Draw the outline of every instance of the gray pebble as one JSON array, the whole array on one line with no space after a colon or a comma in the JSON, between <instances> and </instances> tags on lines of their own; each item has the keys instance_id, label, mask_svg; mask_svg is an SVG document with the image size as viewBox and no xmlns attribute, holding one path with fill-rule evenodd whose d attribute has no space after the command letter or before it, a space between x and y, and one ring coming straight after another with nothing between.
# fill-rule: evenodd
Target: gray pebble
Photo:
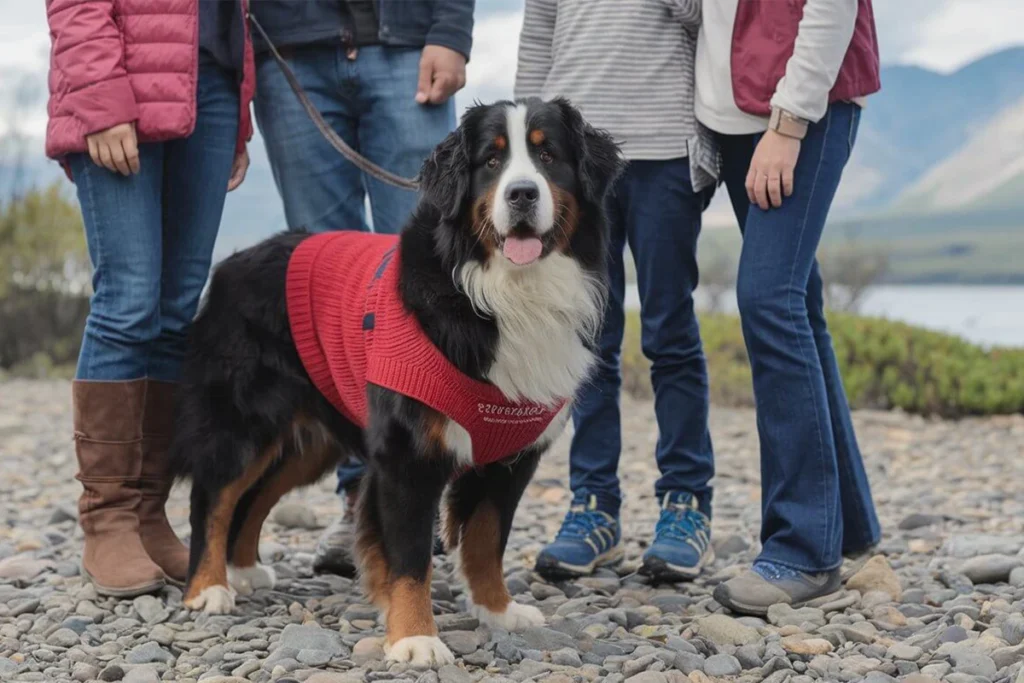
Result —
<instances>
[{"instance_id":1,"label":"gray pebble","mask_svg":"<svg viewBox=\"0 0 1024 683\"><path fill-rule=\"evenodd\" d=\"M455 665L445 665L437 672L440 683L473 683L473 679L467 671Z\"/></svg>"},{"instance_id":2,"label":"gray pebble","mask_svg":"<svg viewBox=\"0 0 1024 683\"><path fill-rule=\"evenodd\" d=\"M742 667L738 659L732 655L722 654L718 654L710 657L704 662L704 672L710 676L717 677L733 676L737 675L742 671Z\"/></svg>"},{"instance_id":3,"label":"gray pebble","mask_svg":"<svg viewBox=\"0 0 1024 683\"><path fill-rule=\"evenodd\" d=\"M992 554L974 557L966 561L960 571L975 584L998 583L1008 581L1011 571L1021 566L1021 560L1016 557Z\"/></svg>"},{"instance_id":4,"label":"gray pebble","mask_svg":"<svg viewBox=\"0 0 1024 683\"><path fill-rule=\"evenodd\" d=\"M1024 567L1019 567L1012 570L1009 577L1009 582L1011 586L1018 588L1024 587Z\"/></svg>"},{"instance_id":5,"label":"gray pebble","mask_svg":"<svg viewBox=\"0 0 1024 683\"><path fill-rule=\"evenodd\" d=\"M1024 642L1024 616L1018 615L1012 615L1005 620L1000 627L1003 637L1011 646L1015 646Z\"/></svg>"},{"instance_id":6,"label":"gray pebble","mask_svg":"<svg viewBox=\"0 0 1024 683\"><path fill-rule=\"evenodd\" d=\"M677 669L688 675L694 671L703 671L705 659L703 656L695 653L680 652L676 654L673 665Z\"/></svg>"},{"instance_id":7,"label":"gray pebble","mask_svg":"<svg viewBox=\"0 0 1024 683\"><path fill-rule=\"evenodd\" d=\"M920 659L924 653L922 648L902 643L895 643L887 650L886 657L890 659L912 661L916 661Z\"/></svg>"},{"instance_id":8,"label":"gray pebble","mask_svg":"<svg viewBox=\"0 0 1024 683\"><path fill-rule=\"evenodd\" d=\"M137 666L128 671L122 680L126 683L157 683L161 680L160 676L154 668L150 666Z\"/></svg>"},{"instance_id":9,"label":"gray pebble","mask_svg":"<svg viewBox=\"0 0 1024 683\"><path fill-rule=\"evenodd\" d=\"M441 633L441 638L454 654L459 655L465 655L476 651L480 644L479 636L473 631L446 631Z\"/></svg>"},{"instance_id":10,"label":"gray pebble","mask_svg":"<svg viewBox=\"0 0 1024 683\"><path fill-rule=\"evenodd\" d=\"M468 665L480 667L486 667L494 661L494 656L488 650L480 649L475 652L468 654L463 657L463 661Z\"/></svg>"},{"instance_id":11,"label":"gray pebble","mask_svg":"<svg viewBox=\"0 0 1024 683\"><path fill-rule=\"evenodd\" d=\"M330 657L345 655L350 652L342 641L341 634L334 630L322 628L316 625L304 625L290 624L282 631L278 647L290 648L300 652L304 650L314 650L324 652Z\"/></svg>"},{"instance_id":12,"label":"gray pebble","mask_svg":"<svg viewBox=\"0 0 1024 683\"><path fill-rule=\"evenodd\" d=\"M908 531L943 523L945 518L940 515L918 513L914 513L904 518L899 524L898 529Z\"/></svg>"},{"instance_id":13,"label":"gray pebble","mask_svg":"<svg viewBox=\"0 0 1024 683\"><path fill-rule=\"evenodd\" d=\"M151 641L135 647L127 656L126 661L130 664L139 664L158 663L173 664L175 658L171 653L165 650L156 642Z\"/></svg>"},{"instance_id":14,"label":"gray pebble","mask_svg":"<svg viewBox=\"0 0 1024 683\"><path fill-rule=\"evenodd\" d=\"M457 612L458 613L440 615L435 618L436 624L439 631L471 631L479 627L479 620L475 617L467 613Z\"/></svg>"},{"instance_id":15,"label":"gray pebble","mask_svg":"<svg viewBox=\"0 0 1024 683\"><path fill-rule=\"evenodd\" d=\"M981 652L974 651L965 646L959 646L953 650L950 656L950 660L955 670L960 673L993 678L997 672L997 668L992 658Z\"/></svg>"},{"instance_id":16,"label":"gray pebble","mask_svg":"<svg viewBox=\"0 0 1024 683\"><path fill-rule=\"evenodd\" d=\"M99 678L100 674L99 668L87 662L76 662L72 667L72 679L81 683Z\"/></svg>"},{"instance_id":17,"label":"gray pebble","mask_svg":"<svg viewBox=\"0 0 1024 683\"><path fill-rule=\"evenodd\" d=\"M79 633L69 628L60 628L50 635L47 639L47 643L55 646L67 648L79 644L81 637Z\"/></svg>"},{"instance_id":18,"label":"gray pebble","mask_svg":"<svg viewBox=\"0 0 1024 683\"><path fill-rule=\"evenodd\" d=\"M568 648L564 648L551 653L551 660L553 664L577 668L582 666L582 662L580 656L575 650Z\"/></svg>"},{"instance_id":19,"label":"gray pebble","mask_svg":"<svg viewBox=\"0 0 1024 683\"><path fill-rule=\"evenodd\" d=\"M277 524L287 529L320 529L315 513L308 507L300 503L292 502L285 502L276 506L272 515L272 521Z\"/></svg>"},{"instance_id":20,"label":"gray pebble","mask_svg":"<svg viewBox=\"0 0 1024 683\"><path fill-rule=\"evenodd\" d=\"M753 645L748 645L737 648L734 655L740 663L743 669L752 669L762 667L762 662L758 647Z\"/></svg>"},{"instance_id":21,"label":"gray pebble","mask_svg":"<svg viewBox=\"0 0 1024 683\"><path fill-rule=\"evenodd\" d=\"M133 606L143 621L150 625L154 625L167 620L169 614L162 601L150 595L146 595L135 598L133 602Z\"/></svg>"},{"instance_id":22,"label":"gray pebble","mask_svg":"<svg viewBox=\"0 0 1024 683\"><path fill-rule=\"evenodd\" d=\"M110 664L101 671L99 675L100 680L109 682L122 680L125 674L124 670L120 665L114 664Z\"/></svg>"},{"instance_id":23,"label":"gray pebble","mask_svg":"<svg viewBox=\"0 0 1024 683\"><path fill-rule=\"evenodd\" d=\"M785 604L778 604L770 607L768 611L768 621L777 627L792 626L800 626L807 622L817 626L824 626L826 621L824 612L820 609L807 607L795 609Z\"/></svg>"}]
</instances>

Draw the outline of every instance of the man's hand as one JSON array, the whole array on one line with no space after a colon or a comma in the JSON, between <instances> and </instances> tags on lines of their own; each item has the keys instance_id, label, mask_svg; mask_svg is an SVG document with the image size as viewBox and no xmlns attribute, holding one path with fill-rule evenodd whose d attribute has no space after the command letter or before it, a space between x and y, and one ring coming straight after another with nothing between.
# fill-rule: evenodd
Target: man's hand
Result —
<instances>
[{"instance_id":1,"label":"man's hand","mask_svg":"<svg viewBox=\"0 0 1024 683\"><path fill-rule=\"evenodd\" d=\"M140 165L135 123L123 123L103 131L86 136L90 156L94 163L116 173L126 176L139 173Z\"/></svg>"},{"instance_id":2,"label":"man's hand","mask_svg":"<svg viewBox=\"0 0 1024 683\"><path fill-rule=\"evenodd\" d=\"M784 197L792 196L794 183L794 171L801 147L801 140L781 135L773 130L767 130L755 150L746 180L746 188L750 202L755 203L763 210L781 207Z\"/></svg>"},{"instance_id":3,"label":"man's hand","mask_svg":"<svg viewBox=\"0 0 1024 683\"><path fill-rule=\"evenodd\" d=\"M459 52L437 45L426 45L423 50L420 62L419 80L415 100L421 104L441 104L466 84L466 60Z\"/></svg>"},{"instance_id":4,"label":"man's hand","mask_svg":"<svg viewBox=\"0 0 1024 683\"><path fill-rule=\"evenodd\" d=\"M242 151L238 152L235 157L232 168L232 172L228 184L227 191L230 192L238 188L243 182L246 176L250 164L250 160L246 147Z\"/></svg>"}]
</instances>

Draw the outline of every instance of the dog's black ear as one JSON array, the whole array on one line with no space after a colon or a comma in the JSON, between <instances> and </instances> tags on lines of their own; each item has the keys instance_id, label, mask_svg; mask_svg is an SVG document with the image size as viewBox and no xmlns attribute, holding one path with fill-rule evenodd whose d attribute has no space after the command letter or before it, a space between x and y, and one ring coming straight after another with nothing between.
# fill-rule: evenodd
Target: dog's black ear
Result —
<instances>
[{"instance_id":1,"label":"dog's black ear","mask_svg":"<svg viewBox=\"0 0 1024 683\"><path fill-rule=\"evenodd\" d=\"M460 214L469 192L471 170L468 146L463 126L448 135L435 149L424 163L420 173L420 189L423 200L431 204L440 210L445 221L451 222L456 220Z\"/></svg>"},{"instance_id":2,"label":"dog's black ear","mask_svg":"<svg viewBox=\"0 0 1024 683\"><path fill-rule=\"evenodd\" d=\"M593 127L587 123L577 108L564 98L557 98L553 101L561 110L563 119L574 140L577 151L577 171L585 197L595 203L601 203L611 185L626 166L619 147L607 132Z\"/></svg>"}]
</instances>

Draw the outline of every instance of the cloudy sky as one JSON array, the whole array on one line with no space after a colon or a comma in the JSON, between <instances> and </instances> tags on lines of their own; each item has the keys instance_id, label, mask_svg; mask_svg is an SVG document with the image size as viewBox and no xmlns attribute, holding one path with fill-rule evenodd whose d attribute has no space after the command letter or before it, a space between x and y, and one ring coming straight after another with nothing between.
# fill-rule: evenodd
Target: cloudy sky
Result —
<instances>
[{"instance_id":1,"label":"cloudy sky","mask_svg":"<svg viewBox=\"0 0 1024 683\"><path fill-rule=\"evenodd\" d=\"M1020 0L874 0L884 63L913 63L944 71L952 70L980 56L1009 45L1024 43L1024 2ZM486 100L510 94L514 75L518 32L521 22L522 0L478 0L474 52L469 75L469 85L460 98L463 103L476 98ZM43 85L40 78L25 75L41 74L45 68L48 45L44 0L0 0L0 115L0 120L12 120L11 94L21 88ZM15 111L22 131L35 133L43 129L44 115L41 103Z\"/></svg>"}]
</instances>

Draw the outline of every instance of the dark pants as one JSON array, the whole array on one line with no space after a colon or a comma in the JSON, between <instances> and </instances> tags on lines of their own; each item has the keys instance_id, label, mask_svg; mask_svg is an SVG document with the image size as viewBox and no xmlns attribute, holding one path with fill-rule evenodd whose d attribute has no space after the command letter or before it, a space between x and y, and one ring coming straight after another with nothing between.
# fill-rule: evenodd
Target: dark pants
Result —
<instances>
[{"instance_id":1,"label":"dark pants","mask_svg":"<svg viewBox=\"0 0 1024 683\"><path fill-rule=\"evenodd\" d=\"M93 265L93 292L77 368L77 379L113 381L147 378L177 382L185 352L187 334L210 270L212 255L220 224L237 142L239 111L238 83L233 75L205 63L199 73L197 89L197 118L194 132L187 138L139 145L140 174L126 177L96 165L87 154L72 154L68 158L82 211L89 254Z\"/></svg>"},{"instance_id":2,"label":"dark pants","mask_svg":"<svg viewBox=\"0 0 1024 683\"><path fill-rule=\"evenodd\" d=\"M617 513L622 498L617 473L622 444L619 399L621 384L620 353L624 330L624 246L628 243L636 265L638 289L641 303L641 335L643 352L650 361L659 436L655 455L661 476L656 485L656 494L679 490L696 493L703 511L710 515L711 491L709 483L714 473L713 452L708 426L709 394L707 371L692 296L698 282L696 251L702 212L711 192L694 193L687 158L662 161L632 161L608 198L611 235L609 264L611 288L600 344L601 357L592 381L581 390L573 411L575 429L570 456L571 486L574 492L585 490L597 495L603 509Z\"/></svg>"},{"instance_id":3,"label":"dark pants","mask_svg":"<svg viewBox=\"0 0 1024 683\"><path fill-rule=\"evenodd\" d=\"M824 313L823 288L816 253L834 195L854 145L861 109L851 103L831 105L824 119L811 127L802 145L795 173L793 196L784 199L781 208L764 211L749 202L743 185L760 135L720 136L724 178L744 238L738 274L737 294L743 332L752 369L761 452L762 505L761 558L810 573L831 570L841 565L843 553L864 549L880 540L880 530Z\"/></svg>"}]
</instances>

